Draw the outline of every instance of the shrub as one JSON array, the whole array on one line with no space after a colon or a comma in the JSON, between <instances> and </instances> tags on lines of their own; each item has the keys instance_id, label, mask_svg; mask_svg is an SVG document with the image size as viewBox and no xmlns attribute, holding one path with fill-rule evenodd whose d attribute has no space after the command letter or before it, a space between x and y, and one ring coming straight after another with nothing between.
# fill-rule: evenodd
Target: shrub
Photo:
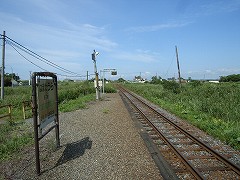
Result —
<instances>
[{"instance_id":1,"label":"shrub","mask_svg":"<svg viewBox=\"0 0 240 180\"><path fill-rule=\"evenodd\" d=\"M201 81L197 80L193 80L188 84L193 87L197 87L201 85L202 85Z\"/></svg>"},{"instance_id":2,"label":"shrub","mask_svg":"<svg viewBox=\"0 0 240 180\"><path fill-rule=\"evenodd\" d=\"M163 88L166 90L172 91L172 92L177 94L180 93L180 87L178 83L174 81L171 81L163 80L162 83Z\"/></svg>"}]
</instances>

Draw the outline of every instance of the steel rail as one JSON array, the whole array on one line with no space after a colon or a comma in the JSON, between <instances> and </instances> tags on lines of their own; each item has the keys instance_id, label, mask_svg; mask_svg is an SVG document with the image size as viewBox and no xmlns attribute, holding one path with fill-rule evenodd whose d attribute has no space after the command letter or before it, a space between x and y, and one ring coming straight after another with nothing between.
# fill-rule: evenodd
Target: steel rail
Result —
<instances>
[{"instance_id":1,"label":"steel rail","mask_svg":"<svg viewBox=\"0 0 240 180\"><path fill-rule=\"evenodd\" d=\"M179 158L183 160L183 162L187 169L191 172L194 177L200 180L200 179L204 179L204 178L199 171L195 168L191 164L174 146L159 130L160 129L157 129L154 125L141 109L137 107L131 99L122 91L122 92L127 98L130 102L144 118L150 125L153 129L154 128L164 141Z\"/></svg>"},{"instance_id":2,"label":"steel rail","mask_svg":"<svg viewBox=\"0 0 240 180\"><path fill-rule=\"evenodd\" d=\"M188 132L180 127L176 124L170 120L165 116L157 111L152 107L147 104L147 103L140 99L134 94L128 90L125 90L127 89L121 87L121 89L122 89L138 100L149 108L155 113L160 116L166 121L172 125L180 131L186 135L186 136L194 141L202 147L208 152L214 156L216 158L227 166L237 174L240 176L240 167L229 160L222 155L217 152L209 146L208 145L203 143L202 141L197 138L193 136ZM179 153L181 154L180 151ZM154 129L156 129L155 127Z\"/></svg>"}]
</instances>

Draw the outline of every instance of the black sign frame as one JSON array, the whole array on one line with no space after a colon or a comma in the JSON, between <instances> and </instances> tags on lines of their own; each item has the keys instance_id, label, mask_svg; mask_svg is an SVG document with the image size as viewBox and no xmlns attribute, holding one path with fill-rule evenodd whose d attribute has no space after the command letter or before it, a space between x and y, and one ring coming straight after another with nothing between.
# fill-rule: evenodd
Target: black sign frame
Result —
<instances>
[{"instance_id":1,"label":"black sign frame","mask_svg":"<svg viewBox=\"0 0 240 180\"><path fill-rule=\"evenodd\" d=\"M40 159L39 142L42 138L48 134L51 130L55 129L56 141L56 148L60 147L59 128L59 122L58 103L58 94L57 77L54 73L48 72L34 72L32 76L32 111L33 115L34 133L35 146L36 166L36 170L38 175L40 175L41 171L40 164ZM38 119L39 113L37 89L38 88L37 77L40 79L40 77L51 78L52 78L55 91L55 102L53 103L56 103L55 107L55 111L54 125L53 125L49 128L42 134L42 132L40 128L40 124Z\"/></svg>"}]
</instances>

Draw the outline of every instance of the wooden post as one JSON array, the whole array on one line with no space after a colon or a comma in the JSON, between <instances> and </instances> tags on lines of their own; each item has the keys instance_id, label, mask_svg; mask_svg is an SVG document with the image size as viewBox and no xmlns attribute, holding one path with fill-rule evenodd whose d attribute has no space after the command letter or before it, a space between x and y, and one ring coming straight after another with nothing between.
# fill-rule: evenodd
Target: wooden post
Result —
<instances>
[{"instance_id":1,"label":"wooden post","mask_svg":"<svg viewBox=\"0 0 240 180\"><path fill-rule=\"evenodd\" d=\"M181 81L180 68L178 56L178 53L177 46L175 46L176 50L176 52L177 64L178 70L179 84L181 88Z\"/></svg>"},{"instance_id":2,"label":"wooden post","mask_svg":"<svg viewBox=\"0 0 240 180\"><path fill-rule=\"evenodd\" d=\"M2 36L3 41L2 54L2 61L1 76L1 98L3 101L4 97L4 76L5 62L5 31L3 31L3 38Z\"/></svg>"}]
</instances>

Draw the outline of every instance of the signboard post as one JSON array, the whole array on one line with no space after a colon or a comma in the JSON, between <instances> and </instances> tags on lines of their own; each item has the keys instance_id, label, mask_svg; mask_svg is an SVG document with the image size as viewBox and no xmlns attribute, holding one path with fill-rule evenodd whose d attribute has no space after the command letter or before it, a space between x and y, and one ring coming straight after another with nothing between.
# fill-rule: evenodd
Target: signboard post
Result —
<instances>
[{"instance_id":1,"label":"signboard post","mask_svg":"<svg viewBox=\"0 0 240 180\"><path fill-rule=\"evenodd\" d=\"M36 170L38 175L40 175L40 169L39 146L39 141L53 129L55 129L56 139L56 147L60 147L59 130L59 125L58 106L58 102L57 81L57 77L55 74L48 72L34 72L32 76L32 105L33 105L32 109L33 113L34 129L35 148L36 162Z\"/></svg>"},{"instance_id":2,"label":"signboard post","mask_svg":"<svg viewBox=\"0 0 240 180\"><path fill-rule=\"evenodd\" d=\"M111 75L117 75L117 73L116 69L103 69L102 73L103 71L103 78L102 76L103 81L102 85L103 89L103 95L105 92L104 93L105 88L104 90L104 83L105 85L104 81L105 77L105 72L111 72Z\"/></svg>"}]
</instances>

